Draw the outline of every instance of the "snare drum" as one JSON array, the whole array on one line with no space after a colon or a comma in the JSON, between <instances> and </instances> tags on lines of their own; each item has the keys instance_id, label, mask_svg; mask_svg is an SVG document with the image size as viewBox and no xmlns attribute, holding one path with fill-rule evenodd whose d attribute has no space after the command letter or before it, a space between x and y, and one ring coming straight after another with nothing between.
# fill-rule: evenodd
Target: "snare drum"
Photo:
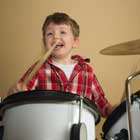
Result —
<instances>
[{"instance_id":1,"label":"snare drum","mask_svg":"<svg viewBox=\"0 0 140 140\"><path fill-rule=\"evenodd\" d=\"M122 137L128 137L128 133L127 128L128 128L126 108L126 101L124 101L117 107L107 119L104 124L102 129L103 131L103 139L106 140L126 140L129 138L120 138ZM132 124L133 140L139 140L140 138L140 132L139 134L140 126L140 91L139 91L132 95L131 96L131 101L132 105L131 106ZM119 138L117 138L118 136Z\"/></svg>"},{"instance_id":2,"label":"snare drum","mask_svg":"<svg viewBox=\"0 0 140 140\"><path fill-rule=\"evenodd\" d=\"M2 116L2 124L4 128L3 139L1 140L70 140L70 134L71 128L73 124L78 123L79 117L79 96L77 95L65 92L40 90L42 91L28 91L15 94L8 97L3 101L2 106L0 109ZM97 112L96 113L96 108L94 104L90 101L88 99L84 99L83 102L84 102L82 112L81 118L81 122L84 122L87 128L87 140L94 140L95 138L95 124L97 124L98 123L100 118Z\"/></svg>"}]
</instances>

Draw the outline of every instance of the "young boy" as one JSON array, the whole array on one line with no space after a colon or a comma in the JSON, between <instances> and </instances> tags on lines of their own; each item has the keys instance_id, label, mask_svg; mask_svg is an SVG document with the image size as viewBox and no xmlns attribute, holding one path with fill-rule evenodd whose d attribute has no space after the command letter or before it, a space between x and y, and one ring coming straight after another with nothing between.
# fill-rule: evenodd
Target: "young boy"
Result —
<instances>
[{"instance_id":1,"label":"young boy","mask_svg":"<svg viewBox=\"0 0 140 140\"><path fill-rule=\"evenodd\" d=\"M97 106L97 108L100 113L103 117L105 117L109 116L112 111L112 107L111 106L105 98L104 93L96 77L94 72L91 67L86 63L90 60L86 59L85 59L78 55L72 56L72 49L78 47L79 43L79 32L80 34L79 26L76 21L68 16L67 14L58 12L48 16L45 21L42 28L43 38L43 42L46 50L50 49L53 45L55 47L50 57L46 61L39 69L37 73L31 80L27 85L21 86L21 85L24 80L25 76L28 72L23 76L17 85L14 89L14 92L19 92L19 91L39 89L54 90L64 91L79 95L84 93L84 96L89 99L93 101Z\"/></svg>"}]
</instances>

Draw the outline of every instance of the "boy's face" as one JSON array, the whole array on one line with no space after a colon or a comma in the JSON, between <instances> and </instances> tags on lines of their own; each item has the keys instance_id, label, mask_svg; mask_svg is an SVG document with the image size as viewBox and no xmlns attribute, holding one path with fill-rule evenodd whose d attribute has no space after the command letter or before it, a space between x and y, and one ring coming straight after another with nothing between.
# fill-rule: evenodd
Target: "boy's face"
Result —
<instances>
[{"instance_id":1,"label":"boy's face","mask_svg":"<svg viewBox=\"0 0 140 140\"><path fill-rule=\"evenodd\" d=\"M44 38L44 42L46 49L48 49L52 47L55 47L53 51L52 56L59 57L66 57L72 54L71 53L72 48L78 47L77 46L79 42L79 38L74 38L74 36L71 29L70 25L62 24L58 25L53 23L50 23L47 27L46 32Z\"/></svg>"}]
</instances>

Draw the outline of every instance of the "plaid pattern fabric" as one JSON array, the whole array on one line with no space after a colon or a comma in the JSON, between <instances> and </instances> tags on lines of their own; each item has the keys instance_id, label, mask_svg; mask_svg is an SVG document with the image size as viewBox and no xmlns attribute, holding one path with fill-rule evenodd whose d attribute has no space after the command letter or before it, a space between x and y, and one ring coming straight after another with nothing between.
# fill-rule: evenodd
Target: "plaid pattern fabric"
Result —
<instances>
[{"instance_id":1,"label":"plaid pattern fabric","mask_svg":"<svg viewBox=\"0 0 140 140\"><path fill-rule=\"evenodd\" d=\"M75 56L71 58L74 59L78 62L74 68L69 80L67 78L64 72L59 68L53 65L51 58L51 57L45 62L43 66L41 66L38 72L29 83L27 86L29 90L39 89L54 90L64 91L79 95L84 94L85 97L93 101L97 106L98 111L100 112L102 116L106 116L106 114L108 110L108 102L104 97L104 93L97 79L93 70L85 61L88 61L88 59L83 59L83 58L79 56ZM25 76L30 72L33 67L31 67L22 78L21 81L23 81Z\"/></svg>"}]
</instances>

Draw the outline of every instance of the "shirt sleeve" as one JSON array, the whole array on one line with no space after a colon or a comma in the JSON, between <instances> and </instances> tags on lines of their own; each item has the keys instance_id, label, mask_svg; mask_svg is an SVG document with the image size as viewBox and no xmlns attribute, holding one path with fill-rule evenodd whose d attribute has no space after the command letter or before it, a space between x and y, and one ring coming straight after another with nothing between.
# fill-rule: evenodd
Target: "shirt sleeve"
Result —
<instances>
[{"instance_id":1,"label":"shirt sleeve","mask_svg":"<svg viewBox=\"0 0 140 140\"><path fill-rule=\"evenodd\" d=\"M93 76L92 83L93 81L92 86L92 90L93 96L92 96L93 98L92 99L95 103L97 106L97 110L101 115L103 117L107 117L110 113L111 106L108 101L105 97L104 91L103 90L97 79L95 74L93 72Z\"/></svg>"}]
</instances>

